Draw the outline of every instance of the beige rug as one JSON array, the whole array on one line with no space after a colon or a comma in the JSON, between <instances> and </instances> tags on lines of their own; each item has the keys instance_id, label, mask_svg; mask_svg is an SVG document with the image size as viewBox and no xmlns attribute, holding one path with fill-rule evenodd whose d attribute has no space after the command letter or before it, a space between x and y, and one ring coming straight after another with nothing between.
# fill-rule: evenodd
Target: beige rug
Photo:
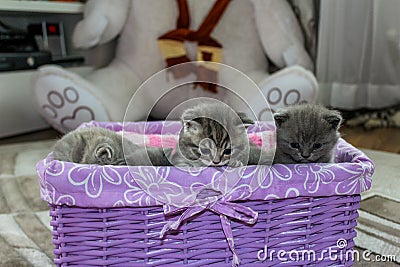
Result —
<instances>
[{"instance_id":1,"label":"beige rug","mask_svg":"<svg viewBox=\"0 0 400 267\"><path fill-rule=\"evenodd\" d=\"M39 267L52 266L53 251L52 239L50 230L47 204L40 200L38 183L35 168L36 163L47 155L55 141L36 142L0 146L0 266L35 266ZM374 253L369 256L369 263L364 260L357 262L354 266L400 266L393 262L379 263L373 262L378 255L396 255L396 261L400 261L400 155L367 150L365 152L373 159L376 165L376 172L373 178L373 189L363 195L358 223L356 243L359 248L360 256L366 249Z\"/></svg>"},{"instance_id":2,"label":"beige rug","mask_svg":"<svg viewBox=\"0 0 400 267\"><path fill-rule=\"evenodd\" d=\"M54 141L26 143L12 145L8 145L0 146L0 266L8 266L12 267L21 266L36 266L41 267L52 266L53 251L52 238L49 223L50 219L47 204L40 199L38 182L35 168L36 162L44 158L50 151Z\"/></svg>"},{"instance_id":3,"label":"beige rug","mask_svg":"<svg viewBox=\"0 0 400 267\"><path fill-rule=\"evenodd\" d=\"M373 178L373 184L371 189L363 194L359 214L357 230L357 236L355 240L357 246L371 251L381 255L387 256L394 255L398 264L400 261L400 155L396 154L364 149L364 152L374 161L376 168ZM370 266L377 266L375 263ZM375 259L373 256L371 260Z\"/></svg>"}]
</instances>

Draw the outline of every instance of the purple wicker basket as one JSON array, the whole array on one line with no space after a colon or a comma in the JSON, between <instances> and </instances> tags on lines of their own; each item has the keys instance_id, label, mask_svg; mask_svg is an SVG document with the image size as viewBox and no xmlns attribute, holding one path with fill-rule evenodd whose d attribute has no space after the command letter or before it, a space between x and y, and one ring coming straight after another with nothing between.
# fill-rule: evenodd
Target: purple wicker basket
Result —
<instances>
[{"instance_id":1,"label":"purple wicker basket","mask_svg":"<svg viewBox=\"0 0 400 267\"><path fill-rule=\"evenodd\" d=\"M351 266L353 262L351 258L361 192L369 189L374 168L372 161L361 152L341 139L336 146L336 164L316 164L274 165L269 168L251 166L240 168L232 168L222 174L220 169L207 168L200 172L190 175L174 167L143 167L85 165L53 160L51 154L37 165L42 199L49 203L55 256L54 263L59 266L269 266ZM199 181L224 194L205 205L193 205L175 206L170 200L179 195L179 186L191 187ZM125 127L125 131L161 134L162 122L121 124L90 122L83 127L98 126L120 131ZM231 188L215 180L220 175L227 178L240 177L237 183ZM169 192L160 197L154 198L151 185L156 185L161 192ZM259 180L259 186L253 190L249 185L249 178ZM177 133L181 125L177 123L173 127Z\"/></svg>"}]
</instances>

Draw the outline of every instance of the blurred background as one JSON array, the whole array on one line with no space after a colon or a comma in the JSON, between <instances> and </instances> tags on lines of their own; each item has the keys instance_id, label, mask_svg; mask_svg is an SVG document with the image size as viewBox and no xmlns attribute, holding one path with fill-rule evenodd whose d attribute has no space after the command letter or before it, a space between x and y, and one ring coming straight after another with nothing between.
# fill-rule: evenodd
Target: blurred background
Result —
<instances>
[{"instance_id":1,"label":"blurred background","mask_svg":"<svg viewBox=\"0 0 400 267\"><path fill-rule=\"evenodd\" d=\"M0 226L10 224L2 214L24 211L24 204L35 210L35 219L20 216L15 220L26 233L36 232L25 223L31 220L44 221L48 211L36 192L37 186L34 164L48 154L55 140L81 123L92 120L108 120L121 121L128 101L141 83L158 71L173 64L169 53L185 50L188 60L195 60L199 52L205 61L214 60L231 65L249 76L259 86L269 105L260 109L264 112L272 112L290 105L313 102L341 111L345 120L341 129L342 137L355 146L364 150L377 164L373 189L363 196L356 245L361 252L368 249L378 255L397 254L397 262L386 262L384 266L397 266L400 261L400 200L399 196L400 124L400 0L233 0L209 35L204 50L190 44L198 37L187 37L185 45L159 51L158 39L174 40L164 34L179 26L178 10L174 4L169 10L168 1L155 1L148 4L147 0L115 1L107 10L107 1L54 1L0 0L0 205ZM18 229L11 233L0 230L0 266L3 251L13 259L7 266L31 266L29 253L17 250L17 243L25 238L28 249L44 250L38 258L52 258L50 233L28 237ZM199 29L213 1L189 1L191 29ZM200 87L196 89L185 89L184 98L203 96L215 97L229 103L229 97L220 87L218 92ZM154 109L149 119L162 119L174 105L171 101L176 98L171 96ZM147 104L154 100L151 91L143 94L143 109L151 109ZM39 232L47 230L38 222ZM367 266L365 262L358 262L355 266ZM3 193L18 191L16 196ZM23 205L14 205L19 201L24 201ZM181 26L185 24L182 14ZM19 238L13 240L15 232ZM263 119L261 112L257 118Z\"/></svg>"}]
</instances>

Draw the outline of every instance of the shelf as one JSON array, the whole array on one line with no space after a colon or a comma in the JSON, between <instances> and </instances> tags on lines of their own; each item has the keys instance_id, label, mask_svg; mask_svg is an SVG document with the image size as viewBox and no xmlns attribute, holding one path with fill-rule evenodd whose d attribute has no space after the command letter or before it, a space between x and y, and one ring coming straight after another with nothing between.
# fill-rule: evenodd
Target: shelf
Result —
<instances>
[{"instance_id":1,"label":"shelf","mask_svg":"<svg viewBox=\"0 0 400 267\"><path fill-rule=\"evenodd\" d=\"M83 12L83 8L84 4L76 2L59 2L37 1L15 0L0 0L0 11L15 12L25 12L48 13L73 14L78 14Z\"/></svg>"},{"instance_id":2,"label":"shelf","mask_svg":"<svg viewBox=\"0 0 400 267\"><path fill-rule=\"evenodd\" d=\"M30 75L36 72L38 70L34 69L28 69L24 70L19 70L1 71L0 74L0 80L5 78L6 77L12 77L14 78L21 77L17 75ZM63 68L75 73L76 73L82 76L86 76L87 75L94 70L92 66L84 65L81 66L65 67L63 67ZM50 63L45 65L56 65L58 64L53 64Z\"/></svg>"}]
</instances>

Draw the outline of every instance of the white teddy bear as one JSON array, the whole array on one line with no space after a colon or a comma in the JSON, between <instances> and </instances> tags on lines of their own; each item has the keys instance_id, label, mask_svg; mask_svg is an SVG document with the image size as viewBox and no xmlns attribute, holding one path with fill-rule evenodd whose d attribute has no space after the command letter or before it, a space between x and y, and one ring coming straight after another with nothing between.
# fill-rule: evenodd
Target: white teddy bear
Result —
<instances>
[{"instance_id":1,"label":"white teddy bear","mask_svg":"<svg viewBox=\"0 0 400 267\"><path fill-rule=\"evenodd\" d=\"M73 129L83 122L88 120L107 121L122 121L129 100L142 83L152 75L167 67L182 62L201 59L220 62L238 69L249 77L258 85L268 101L272 110L281 107L301 102L312 102L316 99L318 88L316 80L312 72L313 64L304 47L304 38L297 20L290 6L286 1L276 0L250 0L233 1L225 0L163 0L122 0L118 1L102 0L90 0L84 5L84 19L77 24L73 36L74 46L85 49L108 42L119 35L115 57L108 66L95 70L89 75L83 78L60 67L50 65L41 67L34 78L33 85L34 95L38 110L53 127L63 132ZM228 102L226 92L213 88L198 88L194 90L190 86L184 91L173 93L158 103L155 92L144 95L143 103L156 104L151 113L152 118L165 118L173 107L187 99L202 96L213 97ZM142 120L146 118L149 107L138 107L132 120ZM267 72L268 66L267 56L280 70L271 75ZM184 28L183 35L166 34L177 28ZM165 79L178 79L181 77L172 76ZM258 119L262 119L263 114L258 114ZM207 28L211 21L212 26Z\"/></svg>"}]
</instances>

